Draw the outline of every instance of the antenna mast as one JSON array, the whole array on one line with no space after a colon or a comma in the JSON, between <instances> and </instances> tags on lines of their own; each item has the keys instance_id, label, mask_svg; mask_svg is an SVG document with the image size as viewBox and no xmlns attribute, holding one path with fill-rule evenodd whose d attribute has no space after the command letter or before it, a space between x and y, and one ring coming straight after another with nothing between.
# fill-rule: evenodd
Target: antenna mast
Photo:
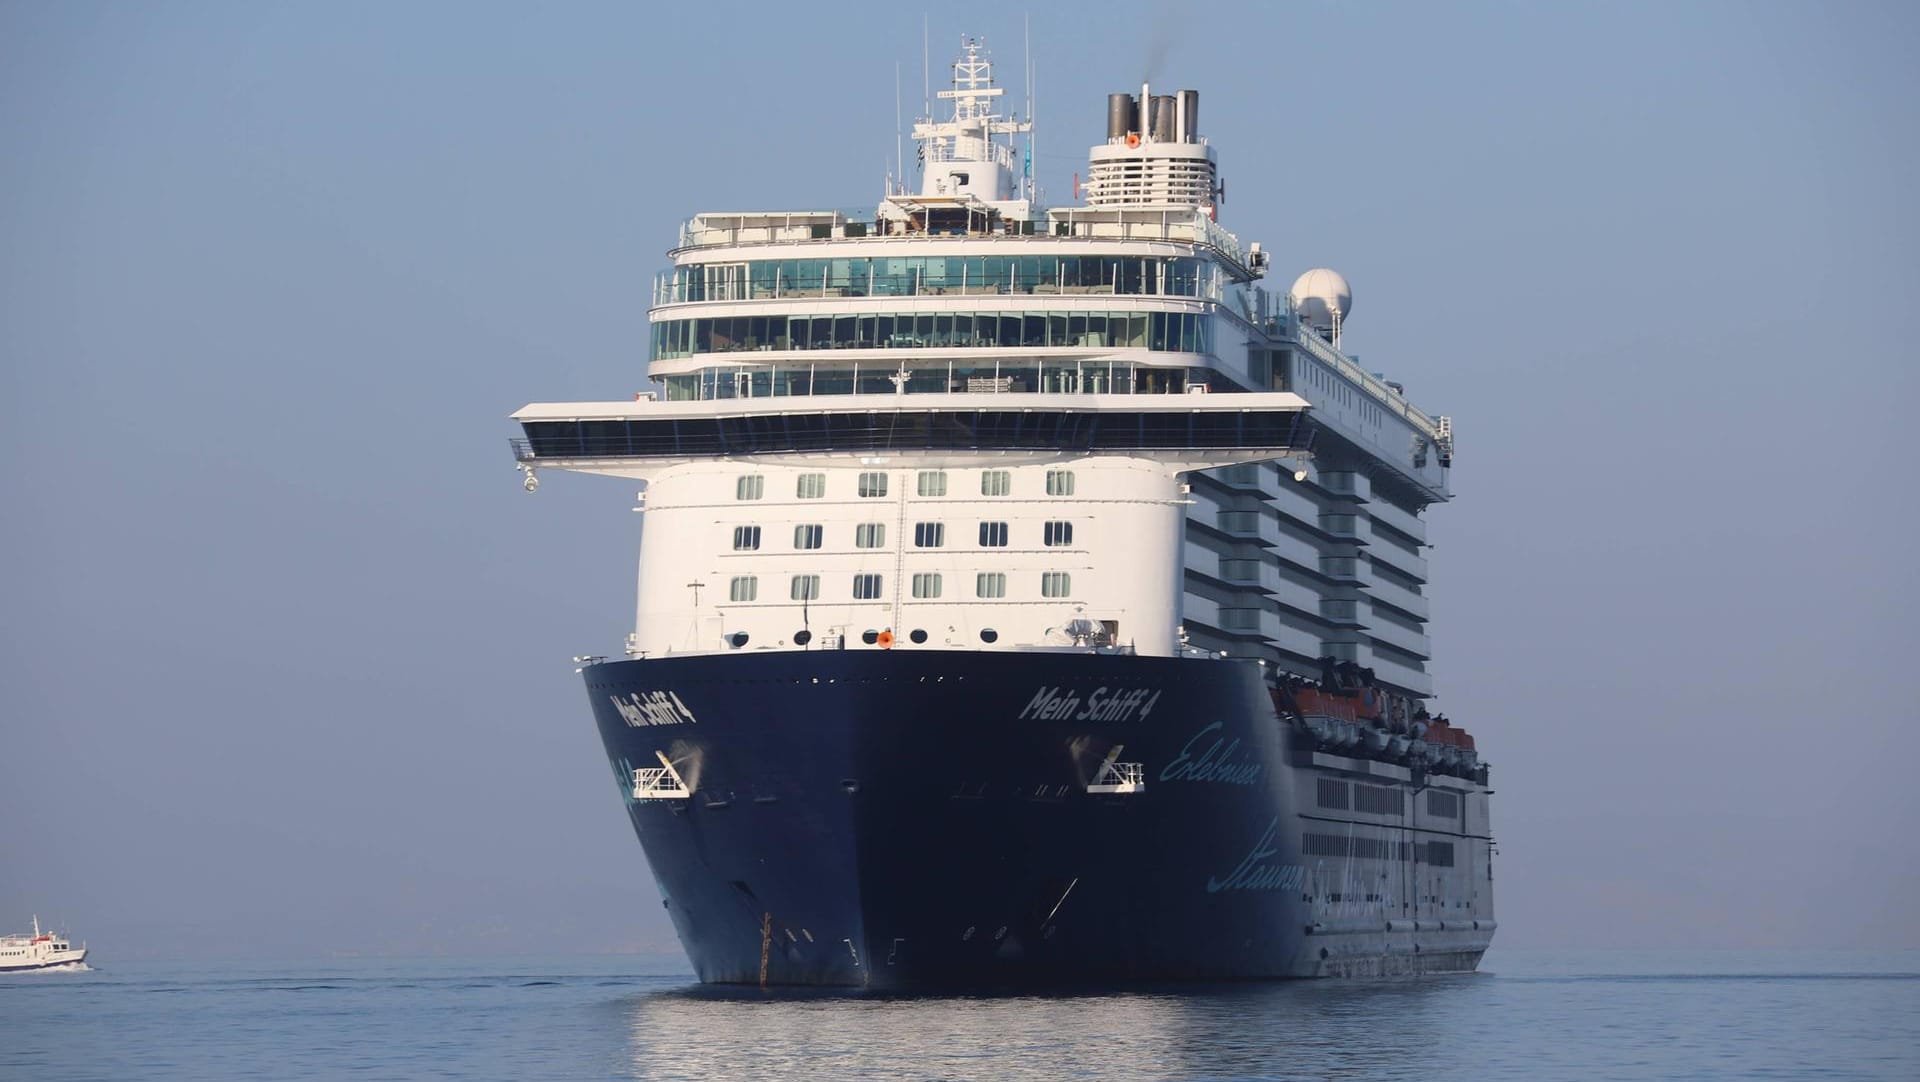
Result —
<instances>
[{"instance_id":1,"label":"antenna mast","mask_svg":"<svg viewBox=\"0 0 1920 1082\"><path fill-rule=\"evenodd\" d=\"M1034 69L1031 45L1031 19L1029 11L1024 17L1024 29L1026 56L1026 103L1027 143L1024 176L1025 195L1030 201L1037 200L1037 180L1034 163L1035 154L1034 119Z\"/></svg>"}]
</instances>

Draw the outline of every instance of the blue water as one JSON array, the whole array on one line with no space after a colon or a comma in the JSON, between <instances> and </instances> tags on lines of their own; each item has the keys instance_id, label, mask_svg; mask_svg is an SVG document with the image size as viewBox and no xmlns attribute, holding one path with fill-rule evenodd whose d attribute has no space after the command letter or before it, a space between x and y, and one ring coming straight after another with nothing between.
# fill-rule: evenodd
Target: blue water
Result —
<instances>
[{"instance_id":1,"label":"blue water","mask_svg":"<svg viewBox=\"0 0 1920 1082\"><path fill-rule=\"evenodd\" d=\"M677 961L625 957L488 960L354 960L280 964L101 962L94 972L0 976L0 1078L10 1080L272 1078L1042 1079L1831 1078L1920 1080L1920 953L1761 952L1575 953L1495 950L1480 974L1403 981L1252 984L1019 997L876 997L703 989Z\"/></svg>"}]
</instances>

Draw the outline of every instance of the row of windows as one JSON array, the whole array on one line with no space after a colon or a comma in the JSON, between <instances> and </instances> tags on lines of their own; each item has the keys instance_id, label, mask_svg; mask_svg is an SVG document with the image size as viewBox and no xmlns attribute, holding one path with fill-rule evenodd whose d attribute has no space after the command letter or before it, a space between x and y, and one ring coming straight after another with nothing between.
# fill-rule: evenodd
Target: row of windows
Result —
<instances>
[{"instance_id":1,"label":"row of windows","mask_svg":"<svg viewBox=\"0 0 1920 1082\"><path fill-rule=\"evenodd\" d=\"M918 600L943 597L944 584L942 572L915 573L911 577L912 596ZM988 599L1005 598L1007 590L1007 574L998 572L982 572L975 575L975 597ZM884 576L876 573L862 573L852 576L852 595L857 601L882 598L884 591ZM816 574L793 575L790 581L790 599L798 601L820 600L822 576ZM1041 597L1063 598L1071 595L1071 578L1068 572L1044 572L1041 576ZM734 602L758 601L758 576L747 575L730 578L729 599Z\"/></svg>"},{"instance_id":2,"label":"row of windows","mask_svg":"<svg viewBox=\"0 0 1920 1082\"><path fill-rule=\"evenodd\" d=\"M980 474L980 493L985 496L1005 496L1011 493L1011 470L985 470ZM884 472L861 472L857 478L856 491L861 498L886 497L889 487L889 475ZM946 471L919 471L917 475L917 493L924 497L940 497L948 494L948 475ZM796 477L796 499L820 499L826 495L826 475L822 473L803 473ZM1073 496L1076 485L1074 472L1070 470L1047 470L1045 476L1046 494L1052 496ZM746 474L736 478L736 499L742 501L761 500L765 494L765 476L760 474Z\"/></svg>"},{"instance_id":3,"label":"row of windows","mask_svg":"<svg viewBox=\"0 0 1920 1082\"><path fill-rule=\"evenodd\" d=\"M663 320L651 325L651 359L685 358L698 354L827 349L938 348L1131 348L1165 352L1212 353L1213 325L1203 312L1084 312L986 311L957 313L759 316Z\"/></svg>"},{"instance_id":4,"label":"row of windows","mask_svg":"<svg viewBox=\"0 0 1920 1082\"><path fill-rule=\"evenodd\" d=\"M1186 391L1190 377L1195 385L1208 385L1208 376L1203 371L1161 367L1105 357L1073 357L1057 360L998 358L908 358L904 364L889 359L862 365L857 355L846 361L818 360L811 355L792 361L727 354L728 362L659 378L667 401L773 397L994 392L1038 392L1080 394L1178 394ZM1223 382L1214 389L1227 390L1231 385Z\"/></svg>"},{"instance_id":5,"label":"row of windows","mask_svg":"<svg viewBox=\"0 0 1920 1082\"><path fill-rule=\"evenodd\" d=\"M1377 838L1305 833L1302 840L1302 854L1311 857L1348 857L1384 860L1408 860L1411 852L1411 843Z\"/></svg>"},{"instance_id":6,"label":"row of windows","mask_svg":"<svg viewBox=\"0 0 1920 1082\"><path fill-rule=\"evenodd\" d=\"M1317 802L1320 807L1338 810L1352 810L1374 814L1399 815L1404 813L1404 803L1401 791L1390 787L1381 787L1329 778L1319 778L1317 786Z\"/></svg>"},{"instance_id":7,"label":"row of windows","mask_svg":"<svg viewBox=\"0 0 1920 1082\"><path fill-rule=\"evenodd\" d=\"M768 260L684 265L660 276L658 303L834 296L910 296L931 293L1103 293L1137 295L1200 296L1204 286L1217 282L1218 268L1196 258L1081 256L954 256Z\"/></svg>"},{"instance_id":8,"label":"row of windows","mask_svg":"<svg viewBox=\"0 0 1920 1082\"><path fill-rule=\"evenodd\" d=\"M913 545L917 548L942 548L946 544L945 522L921 522L914 525ZM877 549L886 547L886 525L882 523L863 523L855 526L854 545L861 549ZM1003 521L979 522L978 541L980 547L1007 547L1009 543L1009 524ZM1066 521L1048 521L1043 524L1042 540L1044 547L1072 546L1074 535L1073 523ZM797 550L815 550L823 547L824 527L820 524L801 524L794 527L793 548ZM762 526L742 525L733 528L732 547L734 551L758 551L762 543Z\"/></svg>"},{"instance_id":9,"label":"row of windows","mask_svg":"<svg viewBox=\"0 0 1920 1082\"><path fill-rule=\"evenodd\" d=\"M1405 808L1402 791L1396 788L1375 786L1322 777L1317 780L1317 803L1322 809L1351 810L1375 814L1402 815ZM1457 794L1441 790L1429 790L1427 794L1427 810L1430 815L1451 818L1460 817L1460 801Z\"/></svg>"},{"instance_id":10,"label":"row of windows","mask_svg":"<svg viewBox=\"0 0 1920 1082\"><path fill-rule=\"evenodd\" d=\"M1346 381L1324 366L1303 359L1306 376L1305 382L1312 384L1327 392L1327 396L1343 405L1358 408L1364 420L1376 426L1384 421L1384 411L1369 397L1364 397ZM1324 402L1326 398L1314 396Z\"/></svg>"},{"instance_id":11,"label":"row of windows","mask_svg":"<svg viewBox=\"0 0 1920 1082\"><path fill-rule=\"evenodd\" d=\"M1439 867L1452 867L1455 863L1455 848L1453 842L1439 841L1411 842L1377 838L1305 833L1302 838L1302 855L1310 857L1326 857L1413 861Z\"/></svg>"}]
</instances>

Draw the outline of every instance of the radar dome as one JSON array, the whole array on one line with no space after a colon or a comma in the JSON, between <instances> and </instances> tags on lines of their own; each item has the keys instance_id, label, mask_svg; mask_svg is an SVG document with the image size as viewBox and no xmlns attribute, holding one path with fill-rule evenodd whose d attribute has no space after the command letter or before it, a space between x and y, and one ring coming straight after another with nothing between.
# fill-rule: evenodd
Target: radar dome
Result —
<instances>
[{"instance_id":1,"label":"radar dome","mask_svg":"<svg viewBox=\"0 0 1920 1082\"><path fill-rule=\"evenodd\" d=\"M1352 293L1347 280L1335 270L1317 267L1298 276L1291 290L1291 297L1303 320L1317 329L1331 328L1334 323L1334 313L1338 311L1340 320L1343 324L1351 315Z\"/></svg>"}]
</instances>

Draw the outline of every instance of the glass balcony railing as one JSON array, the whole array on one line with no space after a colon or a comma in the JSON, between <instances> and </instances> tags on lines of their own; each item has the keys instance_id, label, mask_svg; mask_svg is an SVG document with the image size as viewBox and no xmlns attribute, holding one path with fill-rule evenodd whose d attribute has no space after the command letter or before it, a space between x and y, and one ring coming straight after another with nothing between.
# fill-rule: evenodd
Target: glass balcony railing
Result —
<instances>
[{"instance_id":1,"label":"glass balcony railing","mask_svg":"<svg viewBox=\"0 0 1920 1082\"><path fill-rule=\"evenodd\" d=\"M754 260L731 263L687 263L655 277L654 306L699 302L903 296L1044 294L1077 295L1091 294L1165 296L1220 299L1223 275L1217 264L1194 257L1160 258L1081 255L1060 256L1012 255L1004 256L927 256L825 259Z\"/></svg>"}]
</instances>

